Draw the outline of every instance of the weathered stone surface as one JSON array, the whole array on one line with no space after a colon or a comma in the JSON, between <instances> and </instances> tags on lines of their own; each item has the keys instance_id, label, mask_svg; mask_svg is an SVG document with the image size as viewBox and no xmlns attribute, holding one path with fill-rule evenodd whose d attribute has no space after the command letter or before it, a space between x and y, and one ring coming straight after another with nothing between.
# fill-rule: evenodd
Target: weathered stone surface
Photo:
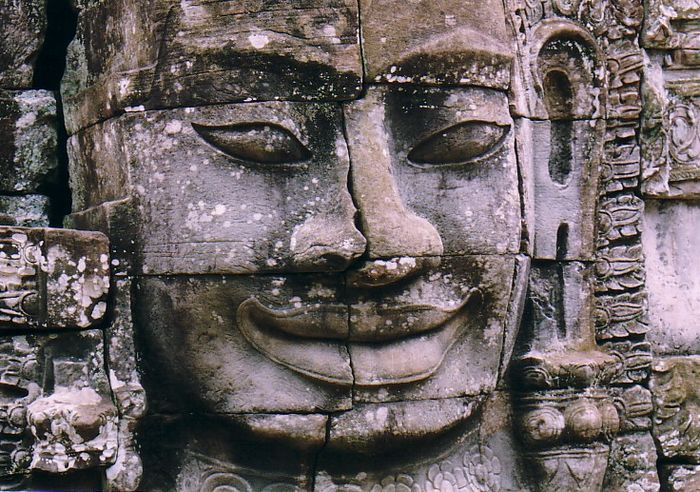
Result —
<instances>
[{"instance_id":1,"label":"weathered stone surface","mask_svg":"<svg viewBox=\"0 0 700 492\"><path fill-rule=\"evenodd\" d=\"M70 139L76 211L118 199L134 196L139 225L129 233L140 235L142 269L149 274L184 273L244 273L271 271L340 269L364 251L367 237L371 257L420 256L518 252L520 212L514 151L510 131L511 121L502 95L484 90L414 90L399 88L386 95L380 88L362 105L349 109L349 129L369 119L380 126L383 117L390 123L373 137L378 147L365 148L362 134L354 130L350 142L357 203L365 237L355 228L352 218L355 210L347 191L348 155L337 110L329 105L290 103L261 103L134 114L96 126ZM463 133L467 143L438 151L445 126L456 136ZM449 102L483 97L484 110L465 113ZM378 179L391 184L392 197L382 197ZM424 120L422 127L407 127L401 123L407 117ZM134 148L119 145L130 134L139 142ZM273 152L264 150L268 138L278 139ZM380 153L391 141L396 146L386 158ZM465 204L456 210L451 205L455 200ZM498 224L488 235L478 232ZM383 168L373 167L379 158L384 160ZM413 97L419 99L412 107L405 107ZM415 237L415 244L406 243L408 235ZM423 97L430 108L420 108ZM314 240L322 243L312 249Z\"/></svg>"},{"instance_id":2,"label":"weathered stone surface","mask_svg":"<svg viewBox=\"0 0 700 492\"><path fill-rule=\"evenodd\" d=\"M578 490L602 490L606 465L609 455L609 446L598 443L590 446L557 448L541 452L526 453L526 457L532 477L532 490L539 492L547 492L551 490L573 491Z\"/></svg>"},{"instance_id":3,"label":"weathered stone surface","mask_svg":"<svg viewBox=\"0 0 700 492\"><path fill-rule=\"evenodd\" d=\"M134 436L139 420L146 414L147 402L137 365L134 341L134 327L132 317L131 295L133 291L132 279L127 276L120 264L119 260L115 259L111 261L113 275L111 320L105 331L105 353L106 365L109 369L109 380L112 397L119 414L116 457L113 464L106 469L105 474L107 485L110 489L121 491L134 491L138 489L143 473L142 459L138 452Z\"/></svg>"},{"instance_id":4,"label":"weathered stone surface","mask_svg":"<svg viewBox=\"0 0 700 492\"><path fill-rule=\"evenodd\" d=\"M101 396L92 388L70 389L59 388L51 395L32 402L27 409L27 421L37 442L34 446L32 468L55 473L73 469L79 469L99 466L113 461L117 447L117 434L116 409L108 396Z\"/></svg>"},{"instance_id":5,"label":"weathered stone surface","mask_svg":"<svg viewBox=\"0 0 700 492\"><path fill-rule=\"evenodd\" d=\"M104 369L102 334L96 330L57 334L5 337L0 343L0 359L3 400L1 413L3 449L0 470L0 476L5 480L10 475L16 476L24 490L33 490L34 478L26 476L30 469L34 469L63 472L97 464L101 466L113 461L116 448L115 409L111 402L108 382Z\"/></svg>"},{"instance_id":6,"label":"weathered stone surface","mask_svg":"<svg viewBox=\"0 0 700 492\"><path fill-rule=\"evenodd\" d=\"M133 280L122 274L116 274L113 283L112 305L110 310L111 320L106 330L107 350L105 355L109 369L110 387L117 407L121 415L133 419L137 419L145 415L147 404L145 393L140 381L134 339L132 312L132 302ZM118 271L118 266L112 261L113 271Z\"/></svg>"},{"instance_id":7,"label":"weathered stone surface","mask_svg":"<svg viewBox=\"0 0 700 492\"><path fill-rule=\"evenodd\" d=\"M649 330L647 312L647 294L643 291L624 293L617 295L603 295L596 297L595 314L596 334L597 340L606 340L614 338L622 338L632 335L645 335Z\"/></svg>"},{"instance_id":8,"label":"weathered stone surface","mask_svg":"<svg viewBox=\"0 0 700 492\"><path fill-rule=\"evenodd\" d=\"M30 193L38 191L39 187L48 183L57 165L57 137L56 100L52 92L41 90L19 91L0 91L0 193Z\"/></svg>"},{"instance_id":9,"label":"weathered stone surface","mask_svg":"<svg viewBox=\"0 0 700 492\"><path fill-rule=\"evenodd\" d=\"M700 17L700 8L694 3L681 0L650 0L647 4L647 9L643 32L643 45L647 48L675 49L674 58L695 60L696 55L692 50L700 49L700 42L697 29L696 22Z\"/></svg>"},{"instance_id":10,"label":"weathered stone surface","mask_svg":"<svg viewBox=\"0 0 700 492\"><path fill-rule=\"evenodd\" d=\"M631 194L626 193L607 198L600 203L597 220L598 226L598 246L606 246L613 242L628 239L632 239L641 235L641 225L644 208L644 202L639 198Z\"/></svg>"},{"instance_id":11,"label":"weathered stone surface","mask_svg":"<svg viewBox=\"0 0 700 492\"><path fill-rule=\"evenodd\" d=\"M352 388L357 401L395 401L475 395L495 387L504 335L508 327L506 316L515 264L513 257L478 257L443 258L438 266L396 286L342 288L342 276L299 275L253 277L146 279L140 281L140 296L136 302L139 326L143 326L143 350L155 355L148 364L147 379L153 381L147 391L181 407L203 408L213 412L300 412L320 408L347 410ZM476 362L465 355L483 346L491 347L487 356ZM185 370L192 386L182 387ZM254 366L255 377L240 378ZM199 342L204 335L209 341L206 345ZM173 337L181 341L173 345Z\"/></svg>"},{"instance_id":12,"label":"weathered stone surface","mask_svg":"<svg viewBox=\"0 0 700 492\"><path fill-rule=\"evenodd\" d=\"M475 88L457 89L397 87L371 87L363 99L348 104L345 110L354 197L359 209L361 228L368 241L368 253L371 258L389 258L397 256L419 256L516 253L519 249L521 212L517 187L517 169L511 120L504 94L497 91ZM412 231L412 242L407 242L407 230Z\"/></svg>"},{"instance_id":13,"label":"weathered stone surface","mask_svg":"<svg viewBox=\"0 0 700 492\"><path fill-rule=\"evenodd\" d=\"M101 321L106 309L105 301L109 286L108 244L106 237L98 233L56 229L0 227L0 260L2 289L0 315L0 326L7 328L52 328L75 327L85 328Z\"/></svg>"},{"instance_id":14,"label":"weathered stone surface","mask_svg":"<svg viewBox=\"0 0 700 492\"><path fill-rule=\"evenodd\" d=\"M643 286L645 281L645 271L642 245L635 241L631 243L598 249L595 267L597 276L595 289L597 293L605 294L610 293L617 295Z\"/></svg>"},{"instance_id":15,"label":"weathered stone surface","mask_svg":"<svg viewBox=\"0 0 700 492\"><path fill-rule=\"evenodd\" d=\"M25 227L48 227L49 223L49 209L50 205L48 197L41 195L26 195L22 196L0 196L0 224Z\"/></svg>"},{"instance_id":16,"label":"weathered stone surface","mask_svg":"<svg viewBox=\"0 0 700 492\"><path fill-rule=\"evenodd\" d=\"M0 5L0 30L3 41L0 47L0 88L24 89L32 86L35 62L40 49L43 44L46 25L46 3L41 0L1 0Z\"/></svg>"},{"instance_id":17,"label":"weathered stone surface","mask_svg":"<svg viewBox=\"0 0 700 492\"><path fill-rule=\"evenodd\" d=\"M649 301L649 320L652 327L647 337L658 354L700 354L700 324L696 322L696 314L700 308L700 270L695 257L697 246L700 242L700 233L697 228L691 225L700 223L700 207L695 203L647 201L647 209L644 216L645 232L643 239L645 262L648 273L647 285Z\"/></svg>"},{"instance_id":18,"label":"weathered stone surface","mask_svg":"<svg viewBox=\"0 0 700 492\"><path fill-rule=\"evenodd\" d=\"M697 343L679 328L666 337L665 317L652 317L658 291L692 289L693 268L670 267L669 256L691 263L689 240L664 221L655 201L644 211L642 179L646 196L694 198L696 91L693 50L659 44L649 57L642 114L641 83L645 55L639 44L644 11L642 0L452 1L335 0L291 2L155 0L151 2L77 0L82 20L63 87L68 109L73 211L66 224L110 236L113 304L104 335L114 408L92 409L115 425L104 431L118 440L104 473L111 490L186 490L402 492L659 490L651 428L660 450L659 464L697 463L695 355L670 369L657 365L649 392L653 354L695 353ZM696 22L685 5L668 14L668 29L691 40ZM71 404L46 396L53 420L61 424ZM670 317L676 325L692 326L693 307ZM642 245L644 213L659 227ZM677 221L695 222L689 201ZM649 0L649 12L672 3ZM97 463L98 447L84 464Z\"/></svg>"},{"instance_id":19,"label":"weathered stone surface","mask_svg":"<svg viewBox=\"0 0 700 492\"><path fill-rule=\"evenodd\" d=\"M394 0L361 0L360 5L362 46L366 77L373 82L461 85L472 85L504 89L509 85L512 56L509 34L502 20L504 16L502 2L491 0L476 2L455 2L448 0L425 2L413 1L409 4Z\"/></svg>"},{"instance_id":20,"label":"weathered stone surface","mask_svg":"<svg viewBox=\"0 0 700 492\"><path fill-rule=\"evenodd\" d=\"M515 258L506 256L443 257L440 266L401 286L367 292L356 305L351 305L351 341L353 337L353 313L359 318L357 326L373 326L380 334L382 322L387 328L407 326L407 331L390 329L395 335L384 343L360 343L348 345L355 383L354 397L357 402L379 402L444 398L489 393L495 388L502 364L501 353L504 341L516 327L510 323L507 314L509 305L523 302L515 297L524 295L525 271L515 276ZM469 355L488 346L478 359ZM409 335L404 338L397 336L401 331ZM372 306L379 308L372 314Z\"/></svg>"},{"instance_id":21,"label":"weathered stone surface","mask_svg":"<svg viewBox=\"0 0 700 492\"><path fill-rule=\"evenodd\" d=\"M630 433L650 430L653 407L651 392L646 388L640 385L632 385L632 386L612 388L611 390L620 420L620 431L624 433Z\"/></svg>"},{"instance_id":22,"label":"weathered stone surface","mask_svg":"<svg viewBox=\"0 0 700 492\"><path fill-rule=\"evenodd\" d=\"M653 434L661 451L662 457L666 459L681 459L695 463L700 462L700 399L699 394L700 356L688 356L686 357L670 357L657 359L654 363L650 387L653 395L655 408Z\"/></svg>"},{"instance_id":23,"label":"weathered stone surface","mask_svg":"<svg viewBox=\"0 0 700 492\"><path fill-rule=\"evenodd\" d=\"M331 417L327 447L330 451L368 454L392 451L428 439L434 439L462 424L475 412L480 402L476 399L440 399L434 400L356 405L353 409Z\"/></svg>"},{"instance_id":24,"label":"weathered stone surface","mask_svg":"<svg viewBox=\"0 0 700 492\"><path fill-rule=\"evenodd\" d=\"M42 379L45 385L42 395L27 406L27 423L35 440L32 452L31 469L62 473L66 471L108 465L115 461L117 449L117 411L112 401L108 378L105 370L103 333L97 329L77 332L36 337L34 343L39 348L38 357L44 356L49 365L45 366ZM53 378L46 378L49 373Z\"/></svg>"},{"instance_id":25,"label":"weathered stone surface","mask_svg":"<svg viewBox=\"0 0 700 492\"><path fill-rule=\"evenodd\" d=\"M608 440L618 432L620 423L618 412L606 391L598 389L589 389L583 393L564 390L523 395L518 400L518 427L521 432L519 437L528 446L528 450L537 452L532 457L538 463L545 456L551 455L556 448L562 446L587 447L591 442Z\"/></svg>"},{"instance_id":26,"label":"weathered stone surface","mask_svg":"<svg viewBox=\"0 0 700 492\"><path fill-rule=\"evenodd\" d=\"M178 491L187 492L196 492L202 490L214 490L221 487L235 487L241 490L259 490L265 492L285 491L292 492L300 492L308 489L307 481L305 476L295 476L283 475L278 472L271 472L267 473L252 469L247 469L222 461L211 458L203 454L189 453L179 474L176 485Z\"/></svg>"},{"instance_id":27,"label":"weathered stone surface","mask_svg":"<svg viewBox=\"0 0 700 492\"><path fill-rule=\"evenodd\" d=\"M143 451L145 475L139 489L160 492L214 490L218 487L233 486L245 491L286 492L312 491L314 460L322 445L319 441L309 448L299 448L297 444L305 445L315 440L317 430L325 437L326 415L237 415L221 418L189 418L185 416L155 416L144 419L140 429L140 447ZM294 429L296 438L310 439L305 443L290 442L286 437L274 436L273 428L285 425L285 420L289 422L288 428ZM310 431L310 435L303 435L301 430ZM256 426L256 421L267 425Z\"/></svg>"},{"instance_id":28,"label":"weathered stone surface","mask_svg":"<svg viewBox=\"0 0 700 492\"><path fill-rule=\"evenodd\" d=\"M141 351L152 355L144 362L144 383L153 411L160 412L165 409L196 410L211 413L267 413L312 412L316 410L335 411L349 408L351 404L352 372L344 340L348 329L347 309L337 305L338 279L308 276L266 277L233 276L224 278L191 277L145 278L138 281L139 296L134 301L137 325L144 328L138 333ZM252 320L248 331L242 332L239 320L243 316Z\"/></svg>"},{"instance_id":29,"label":"weathered stone surface","mask_svg":"<svg viewBox=\"0 0 700 492\"><path fill-rule=\"evenodd\" d=\"M106 202L131 197L135 222L126 233L139 244L139 271L150 274L185 273L252 273L258 271L319 271L343 269L352 260L364 252L365 240L354 226L353 217L355 211L347 186L349 163L339 107L327 104L272 102L132 114L97 125L72 138L70 146L75 211L79 211ZM125 141L132 141L134 145L121 145Z\"/></svg>"},{"instance_id":30,"label":"weathered stone surface","mask_svg":"<svg viewBox=\"0 0 700 492\"><path fill-rule=\"evenodd\" d=\"M5 477L15 475L23 476L31 462L31 452L32 440L26 423L26 406L41 395L42 391L41 365L43 361L38 356L37 349L31 340L23 336L13 337L6 337L0 340L0 380L3 390L3 400L0 413L2 424L0 439L2 446L0 453L0 476Z\"/></svg>"},{"instance_id":31,"label":"weathered stone surface","mask_svg":"<svg viewBox=\"0 0 700 492\"><path fill-rule=\"evenodd\" d=\"M643 341L636 341L632 338L603 343L603 347L608 354L614 357L621 366L619 371L611 382L618 384L641 383L645 382L650 374L652 359L651 344Z\"/></svg>"},{"instance_id":32,"label":"weathered stone surface","mask_svg":"<svg viewBox=\"0 0 700 492\"><path fill-rule=\"evenodd\" d=\"M608 121L606 123L606 131L603 161L601 165L601 182L603 191L610 193L625 190L636 189L640 179L640 166L641 154L639 142L639 124L638 120L626 121ZM601 225L604 233L608 221L604 219ZM606 199L605 204L610 201Z\"/></svg>"},{"instance_id":33,"label":"weathered stone surface","mask_svg":"<svg viewBox=\"0 0 700 492\"><path fill-rule=\"evenodd\" d=\"M506 5L517 41L514 47L517 54L512 84L513 108L518 115L540 120L592 119L604 116L607 87L605 74L618 68L613 64L604 69L605 59L601 44L608 43L607 39L600 43L592 34L600 35L608 29L614 29L619 12L605 13L611 3L594 1L590 2L564 3L556 1L532 5L516 0L507 0ZM623 29L629 31L633 24L629 22ZM616 39L622 33L615 33Z\"/></svg>"},{"instance_id":34,"label":"weathered stone surface","mask_svg":"<svg viewBox=\"0 0 700 492\"><path fill-rule=\"evenodd\" d=\"M358 36L358 5L352 0L318 0L242 3L228 0L212 2L161 0L148 5L132 0L121 0L117 2L94 2L81 10L76 38L69 48L67 73L62 86L68 130L72 132L132 107L158 108L257 100L342 100L357 97L361 88L361 63Z\"/></svg>"},{"instance_id":35,"label":"weathered stone surface","mask_svg":"<svg viewBox=\"0 0 700 492\"><path fill-rule=\"evenodd\" d=\"M661 482L666 490L673 492L690 491L700 488L700 465L676 464L664 464L660 466Z\"/></svg>"},{"instance_id":36,"label":"weathered stone surface","mask_svg":"<svg viewBox=\"0 0 700 492\"><path fill-rule=\"evenodd\" d=\"M657 456L652 437L647 433L620 435L612 442L608 468L605 479L604 490L612 492L627 492L631 490L641 492L656 492L660 490L660 486L656 462Z\"/></svg>"},{"instance_id":37,"label":"weathered stone surface","mask_svg":"<svg viewBox=\"0 0 700 492\"><path fill-rule=\"evenodd\" d=\"M593 334L593 286L594 272L590 265L578 262L540 263L534 262L531 268L528 293L521 336L526 343L527 349L535 354L550 353L564 353L562 361L566 361L566 352L589 351L595 348Z\"/></svg>"},{"instance_id":38,"label":"weathered stone surface","mask_svg":"<svg viewBox=\"0 0 700 492\"><path fill-rule=\"evenodd\" d=\"M138 423L138 420L127 415L120 415L118 422L116 456L111 465L107 467L104 474L103 487L108 490L129 491L135 491L139 489L143 474L143 465L141 456L138 452L134 434Z\"/></svg>"},{"instance_id":39,"label":"weathered stone surface","mask_svg":"<svg viewBox=\"0 0 700 492\"><path fill-rule=\"evenodd\" d=\"M367 405L358 410L341 415L331 427L331 438L328 446L321 451L318 470L315 480L315 491L327 491L380 492L388 490L439 492L450 490L523 490L528 479L519 468L519 460L513 449L510 418L511 414L507 395L496 392L484 401L469 403L464 400L438 400L430 402L408 402L390 405ZM394 437L399 441L409 433L409 429L402 426L402 419L392 420L403 411L415 421L428 426L436 423L431 410L422 415L420 411L431 408L460 408L470 414L469 421L479 423L473 427L457 424L443 431L442 435L416 433L411 440L398 447L391 446ZM375 448L369 455L350 454L332 446L335 434L348 420L364 429L380 427L385 416L389 434L379 448Z\"/></svg>"},{"instance_id":40,"label":"weathered stone surface","mask_svg":"<svg viewBox=\"0 0 700 492\"><path fill-rule=\"evenodd\" d=\"M589 260L593 256L595 240L595 210L602 129L601 123L593 120L570 121L554 121L532 122L534 201L534 259Z\"/></svg>"}]
</instances>

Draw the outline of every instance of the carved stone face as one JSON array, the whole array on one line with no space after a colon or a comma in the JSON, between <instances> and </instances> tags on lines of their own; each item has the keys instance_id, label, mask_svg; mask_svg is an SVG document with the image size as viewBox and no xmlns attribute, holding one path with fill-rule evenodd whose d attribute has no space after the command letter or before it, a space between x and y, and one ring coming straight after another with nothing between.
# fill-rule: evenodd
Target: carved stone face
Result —
<instances>
[{"instance_id":1,"label":"carved stone face","mask_svg":"<svg viewBox=\"0 0 700 492\"><path fill-rule=\"evenodd\" d=\"M248 102L131 112L80 132L72 143L75 155L101 154L103 160L84 158L110 169L120 169L100 193L118 197L121 185L133 190L129 204L136 232L138 295L133 298L151 404L157 409L184 408L219 414L297 414L343 412L374 404L402 405L394 418L411 433L431 436L468 417L472 406L439 405L430 407L420 424L412 416L433 399L475 399L495 388L516 327L526 267L520 253L521 204L515 148L515 130L506 94L510 61L503 48L505 18L484 7L455 7L467 24L455 30L441 17L443 33L422 32L398 51L397 44L386 52L370 44L387 42L370 31L375 20L392 13L376 1L377 17L367 22L367 75L382 84L366 84L364 94L341 102L286 101ZM498 28L493 39L480 28L483 21Z\"/></svg>"},{"instance_id":2,"label":"carved stone face","mask_svg":"<svg viewBox=\"0 0 700 492\"><path fill-rule=\"evenodd\" d=\"M348 410L354 402L381 402L473 396L496 387L520 236L520 214L513 128L504 92L473 87L451 89L401 86L375 86L361 99L343 105L307 103L257 103L157 112L128 119L122 125L140 136L134 153L146 172L137 173L140 206L144 211L143 270L156 275L142 279L138 302L151 360L161 363L158 380L174 382L210 412L281 413Z\"/></svg>"}]
</instances>

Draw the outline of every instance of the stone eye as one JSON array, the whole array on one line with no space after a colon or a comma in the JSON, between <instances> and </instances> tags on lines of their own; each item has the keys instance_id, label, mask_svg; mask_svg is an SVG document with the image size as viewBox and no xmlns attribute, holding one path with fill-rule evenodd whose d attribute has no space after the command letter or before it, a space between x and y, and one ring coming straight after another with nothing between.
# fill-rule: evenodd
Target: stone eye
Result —
<instances>
[{"instance_id":1,"label":"stone eye","mask_svg":"<svg viewBox=\"0 0 700 492\"><path fill-rule=\"evenodd\" d=\"M457 124L433 134L416 145L408 154L409 161L417 166L458 164L472 161L498 149L502 143L509 130L509 126L498 125L493 123L480 121L470 121Z\"/></svg>"},{"instance_id":2,"label":"stone eye","mask_svg":"<svg viewBox=\"0 0 700 492\"><path fill-rule=\"evenodd\" d=\"M260 122L215 126L210 126L192 123L192 127L206 142L230 156L234 158L261 164L293 164L309 160L312 153L288 130L275 124Z\"/></svg>"}]
</instances>

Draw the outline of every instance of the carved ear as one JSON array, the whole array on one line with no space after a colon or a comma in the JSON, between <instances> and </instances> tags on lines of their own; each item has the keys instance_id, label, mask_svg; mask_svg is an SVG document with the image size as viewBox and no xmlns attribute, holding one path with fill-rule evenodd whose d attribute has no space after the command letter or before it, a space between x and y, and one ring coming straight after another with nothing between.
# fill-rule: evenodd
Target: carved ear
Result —
<instances>
[{"instance_id":1,"label":"carved ear","mask_svg":"<svg viewBox=\"0 0 700 492\"><path fill-rule=\"evenodd\" d=\"M422 141L411 150L408 156L410 162L420 165L441 165L467 163L497 150L503 142L509 127L482 121L467 121L450 127L435 133Z\"/></svg>"},{"instance_id":2,"label":"carved ear","mask_svg":"<svg viewBox=\"0 0 700 492\"><path fill-rule=\"evenodd\" d=\"M209 144L233 158L260 164L293 164L303 162L311 158L311 152L288 130L278 125L264 122L251 122L217 126L210 126L192 123L194 130Z\"/></svg>"}]
</instances>

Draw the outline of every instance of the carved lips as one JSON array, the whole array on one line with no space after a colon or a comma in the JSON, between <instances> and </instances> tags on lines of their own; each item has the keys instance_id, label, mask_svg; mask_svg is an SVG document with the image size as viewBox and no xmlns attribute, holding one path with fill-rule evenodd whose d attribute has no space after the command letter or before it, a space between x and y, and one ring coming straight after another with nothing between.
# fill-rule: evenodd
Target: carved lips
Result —
<instances>
[{"instance_id":1,"label":"carved lips","mask_svg":"<svg viewBox=\"0 0 700 492\"><path fill-rule=\"evenodd\" d=\"M366 302L349 305L337 304L315 304L287 309L271 309L252 297L240 304L237 315L239 329L246 339L259 351L275 362L315 379L338 385L376 386L412 382L427 378L437 370L449 349L459 337L464 326L464 315L477 296L478 289L472 289L459 301L447 306L428 304L409 304L390 306L374 302Z\"/></svg>"}]
</instances>

